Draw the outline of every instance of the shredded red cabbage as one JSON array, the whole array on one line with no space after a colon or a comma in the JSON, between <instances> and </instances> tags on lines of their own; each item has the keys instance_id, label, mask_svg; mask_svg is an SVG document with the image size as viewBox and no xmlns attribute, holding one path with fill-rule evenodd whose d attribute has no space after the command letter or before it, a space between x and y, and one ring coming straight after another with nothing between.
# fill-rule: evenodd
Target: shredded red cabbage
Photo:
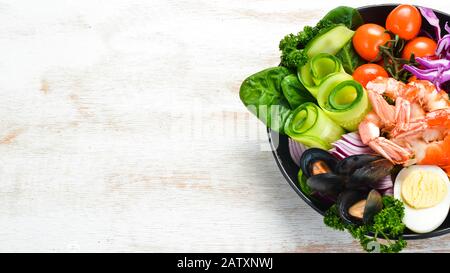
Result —
<instances>
[{"instance_id":1,"label":"shredded red cabbage","mask_svg":"<svg viewBox=\"0 0 450 273\"><path fill-rule=\"evenodd\" d=\"M417 57L415 60L425 68L421 69L411 65L404 65L404 69L410 72L420 80L427 80L435 84L438 89L439 90L443 89L444 82L450 81L450 61L445 59L433 60L422 58Z\"/></svg>"},{"instance_id":2,"label":"shredded red cabbage","mask_svg":"<svg viewBox=\"0 0 450 273\"><path fill-rule=\"evenodd\" d=\"M434 27L436 32L437 48L435 54L439 59L435 60L417 57L416 61L421 65L421 69L411 65L404 65L403 68L413 74L418 80L427 80L435 84L438 90L444 89L444 84L450 80L450 26L446 21L444 28L447 34L442 37L441 34L441 29L439 20L433 10L428 8L419 7L420 12L430 25Z\"/></svg>"},{"instance_id":3,"label":"shredded red cabbage","mask_svg":"<svg viewBox=\"0 0 450 273\"><path fill-rule=\"evenodd\" d=\"M416 61L421 65L424 67L431 68L449 67L450 67L450 60L446 59L439 59L435 60L424 58L416 58Z\"/></svg>"},{"instance_id":4,"label":"shredded red cabbage","mask_svg":"<svg viewBox=\"0 0 450 273\"><path fill-rule=\"evenodd\" d=\"M436 35L436 39L439 40L441 39L441 30L439 20L433 10L429 8L423 7L418 7L420 11L423 16L428 22L429 24L435 28Z\"/></svg>"},{"instance_id":5,"label":"shredded red cabbage","mask_svg":"<svg viewBox=\"0 0 450 273\"><path fill-rule=\"evenodd\" d=\"M444 29L446 30L447 34L442 37L441 34L441 29L439 20L436 15L432 9L423 7L419 7L419 9L424 18L428 21L429 24L435 28L436 35L436 39L438 43L436 54L439 58L450 59L450 27L447 21L445 24Z\"/></svg>"},{"instance_id":6,"label":"shredded red cabbage","mask_svg":"<svg viewBox=\"0 0 450 273\"><path fill-rule=\"evenodd\" d=\"M436 56L437 56L444 59L450 60L450 34L445 34L438 42L436 52ZM446 25L446 31L450 32L448 29L447 31L447 23Z\"/></svg>"}]
</instances>

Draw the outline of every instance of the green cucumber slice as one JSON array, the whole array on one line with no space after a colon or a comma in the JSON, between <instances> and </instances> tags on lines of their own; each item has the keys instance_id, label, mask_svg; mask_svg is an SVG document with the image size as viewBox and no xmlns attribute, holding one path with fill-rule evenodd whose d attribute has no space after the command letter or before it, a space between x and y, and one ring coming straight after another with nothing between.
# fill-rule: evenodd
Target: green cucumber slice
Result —
<instances>
[{"instance_id":1,"label":"green cucumber slice","mask_svg":"<svg viewBox=\"0 0 450 273\"><path fill-rule=\"evenodd\" d=\"M321 53L327 53L333 55L337 54L347 43L354 35L354 31L350 30L350 29L343 25L337 25L327 30L322 32L318 35L306 45L305 50L308 57L311 58Z\"/></svg>"},{"instance_id":2,"label":"green cucumber slice","mask_svg":"<svg viewBox=\"0 0 450 273\"><path fill-rule=\"evenodd\" d=\"M318 90L318 86L322 83L325 78L331 74L339 72L345 72L345 71L340 60L334 56L327 53L320 53L311 59L307 64L302 67L298 68L298 77L302 83L314 97L317 97Z\"/></svg>"},{"instance_id":3,"label":"green cucumber slice","mask_svg":"<svg viewBox=\"0 0 450 273\"><path fill-rule=\"evenodd\" d=\"M345 131L322 111L315 103L308 102L301 105L290 114L286 121L284 130L286 134L295 140L302 143L307 146L325 149L331 149L331 143L339 139Z\"/></svg>"},{"instance_id":4,"label":"green cucumber slice","mask_svg":"<svg viewBox=\"0 0 450 273\"><path fill-rule=\"evenodd\" d=\"M318 100L319 105L328 116L345 129L349 131L356 131L359 124L366 115L371 109L366 90L348 74L342 73L336 73L325 79L319 88L317 100Z\"/></svg>"}]
</instances>

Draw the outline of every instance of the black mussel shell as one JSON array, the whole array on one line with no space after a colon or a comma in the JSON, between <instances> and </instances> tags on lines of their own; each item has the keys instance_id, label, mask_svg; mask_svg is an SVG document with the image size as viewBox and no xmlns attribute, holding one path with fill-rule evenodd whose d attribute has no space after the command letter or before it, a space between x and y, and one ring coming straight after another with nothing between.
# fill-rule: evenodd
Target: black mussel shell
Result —
<instances>
[{"instance_id":1,"label":"black mussel shell","mask_svg":"<svg viewBox=\"0 0 450 273\"><path fill-rule=\"evenodd\" d=\"M344 222L350 224L362 225L363 224L369 224L373 221L373 217L379 212L380 212L383 207L382 198L379 192L375 190L370 191L369 193L362 191L350 190L346 190L339 195L336 203L338 210L339 215ZM350 214L350 208L359 202L365 200L364 207L362 213L362 218L356 217Z\"/></svg>"},{"instance_id":2,"label":"black mussel shell","mask_svg":"<svg viewBox=\"0 0 450 273\"><path fill-rule=\"evenodd\" d=\"M302 155L300 159L300 167L304 175L308 178L313 176L312 169L313 165L318 162L322 162L327 166L330 171L334 173L338 160L332 155L327 151L317 148L310 148L305 151Z\"/></svg>"},{"instance_id":3,"label":"black mussel shell","mask_svg":"<svg viewBox=\"0 0 450 273\"><path fill-rule=\"evenodd\" d=\"M338 162L336 166L336 173L343 175L350 175L356 170L364 166L373 161L377 160L382 159L382 157L377 155L367 154L362 154L358 155L353 155L346 158Z\"/></svg>"},{"instance_id":4,"label":"black mussel shell","mask_svg":"<svg viewBox=\"0 0 450 273\"><path fill-rule=\"evenodd\" d=\"M376 214L382 210L383 206L382 198L381 194L377 191L375 190L371 190L368 195L368 196L366 200L366 205L364 210L363 219L364 224L369 224L372 222L373 218Z\"/></svg>"},{"instance_id":5,"label":"black mussel shell","mask_svg":"<svg viewBox=\"0 0 450 273\"><path fill-rule=\"evenodd\" d=\"M359 225L363 224L363 223L362 219L350 215L349 210L353 205L362 200L365 200L367 196L367 193L361 191L351 190L346 190L339 195L337 199L336 204L338 208L338 213L341 218L345 223L350 224L355 224Z\"/></svg>"},{"instance_id":6,"label":"black mussel shell","mask_svg":"<svg viewBox=\"0 0 450 273\"><path fill-rule=\"evenodd\" d=\"M324 173L322 174L314 175L307 179L307 185L310 187L312 191L331 196L336 196L344 190L345 181L345 177L340 176L332 173Z\"/></svg>"},{"instance_id":7,"label":"black mussel shell","mask_svg":"<svg viewBox=\"0 0 450 273\"><path fill-rule=\"evenodd\" d=\"M372 161L365 165L355 170L350 176L347 182L346 187L350 189L365 189L369 188L370 189L375 187L377 182L387 176L390 175L392 170L394 166L389 160L383 158Z\"/></svg>"}]
</instances>

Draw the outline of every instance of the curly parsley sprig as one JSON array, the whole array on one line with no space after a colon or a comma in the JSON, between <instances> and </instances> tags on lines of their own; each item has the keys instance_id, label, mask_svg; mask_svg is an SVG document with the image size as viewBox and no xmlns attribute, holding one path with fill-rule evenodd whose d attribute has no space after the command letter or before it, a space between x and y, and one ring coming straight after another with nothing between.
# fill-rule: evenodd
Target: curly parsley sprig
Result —
<instances>
[{"instance_id":1,"label":"curly parsley sprig","mask_svg":"<svg viewBox=\"0 0 450 273\"><path fill-rule=\"evenodd\" d=\"M291 69L297 69L297 67L302 66L308 62L308 58L304 49L308 42L312 40L316 36L323 30L331 27L337 25L329 20L321 20L315 27L307 26L304 27L303 31L296 34L288 34L281 40L279 44L279 48L281 51L281 65Z\"/></svg>"},{"instance_id":2,"label":"curly parsley sprig","mask_svg":"<svg viewBox=\"0 0 450 273\"><path fill-rule=\"evenodd\" d=\"M399 252L407 246L406 242L402 237L405 226L402 221L404 214L404 206L402 202L390 196L385 196L383 199L383 204L384 208L375 216L372 224L368 225L362 225L358 226L344 223L338 214L337 206L333 205L326 213L324 219L324 223L328 226L337 230L347 230L352 236L354 238L359 241L363 249L368 252L373 252L378 251L382 253L395 253ZM380 239L385 241L386 243L380 242Z\"/></svg>"}]
</instances>

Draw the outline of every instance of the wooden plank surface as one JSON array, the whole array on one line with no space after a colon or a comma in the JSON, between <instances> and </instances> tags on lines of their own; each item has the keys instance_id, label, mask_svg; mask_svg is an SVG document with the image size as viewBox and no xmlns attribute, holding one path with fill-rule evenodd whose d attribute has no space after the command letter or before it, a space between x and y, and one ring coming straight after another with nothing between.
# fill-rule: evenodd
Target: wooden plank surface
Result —
<instances>
[{"instance_id":1,"label":"wooden plank surface","mask_svg":"<svg viewBox=\"0 0 450 273\"><path fill-rule=\"evenodd\" d=\"M359 6L378 1L312 1L244 1L231 0L155 1L43 1L0 1L0 88L2 105L0 117L0 251L62 251L229 252L242 251L265 252L359 252L359 246L348 235L330 230L323 225L321 217L305 204L286 183L269 152L264 128L242 105L238 97L239 84L248 74L279 63L278 42L285 34L298 31L304 24L314 24L328 9L340 4ZM450 251L450 235L434 239L410 242L409 251ZM411 1L450 12L450 4L437 1Z\"/></svg>"}]
</instances>

